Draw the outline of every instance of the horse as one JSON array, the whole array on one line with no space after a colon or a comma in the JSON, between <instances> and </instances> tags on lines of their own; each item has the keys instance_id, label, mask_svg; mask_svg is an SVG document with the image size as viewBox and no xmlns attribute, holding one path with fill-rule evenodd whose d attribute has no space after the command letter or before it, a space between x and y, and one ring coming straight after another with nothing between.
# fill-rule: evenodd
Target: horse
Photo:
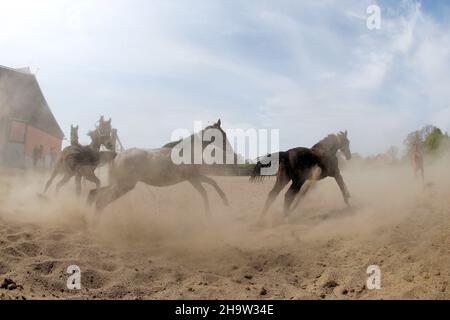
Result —
<instances>
[{"instance_id":1,"label":"horse","mask_svg":"<svg viewBox=\"0 0 450 320\"><path fill-rule=\"evenodd\" d=\"M300 147L281 152L263 157L255 166L250 178L251 183L264 178L261 174L261 169L269 166L274 156L279 159L279 164L276 177L276 182L268 196L263 210L260 217L260 221L264 218L270 206L284 187L292 180L292 183L285 195L283 215L286 222L288 221L290 212L292 211L291 205L304 184L307 180L314 181L320 180L329 177L333 177L336 181L341 191L345 203L349 206L349 202L350 194L345 184L338 165L337 151L340 150L345 156L347 160L351 160L350 143L347 137L347 131L329 135L317 143L311 148ZM307 189L301 192L306 193ZM309 187L310 185L304 187Z\"/></svg>"},{"instance_id":2,"label":"horse","mask_svg":"<svg viewBox=\"0 0 450 320\"><path fill-rule=\"evenodd\" d=\"M100 181L95 174L95 170L100 163L108 161L111 157L115 156L115 152L105 151L107 152L99 152L102 145L111 150L113 144L111 138L111 119L108 121L101 121L99 126L95 130L88 133L91 139L91 145L84 146L77 144L66 147L62 152L54 167L50 178L47 182L44 190L44 194L51 185L54 179L60 174L64 175L62 179L56 186L56 193L74 176L76 177L76 191L77 195L81 195L81 181L82 177L96 184L96 188L100 189Z\"/></svg>"},{"instance_id":3,"label":"horse","mask_svg":"<svg viewBox=\"0 0 450 320\"><path fill-rule=\"evenodd\" d=\"M417 179L417 174L420 170L422 182L424 180L424 176L423 157L421 150L420 152L419 144L415 143L411 151L411 163L412 165L415 178Z\"/></svg>"},{"instance_id":4,"label":"horse","mask_svg":"<svg viewBox=\"0 0 450 320\"><path fill-rule=\"evenodd\" d=\"M197 142L200 140L201 151L211 147L217 148L217 150L225 151L229 145L226 134L222 129L220 120L216 123L207 127L201 131L179 141L168 143L164 147L155 149L141 149L135 148L126 150L118 155L114 160L110 169L110 185L99 190L94 189L89 192L88 202L95 205L98 213L111 203L133 190L139 181L151 186L164 187L174 185L185 181L189 182L202 197L206 215L210 217L210 207L207 193L202 183L212 186L221 198L224 205L228 206L229 202L224 192L214 180L201 172L200 168L203 163L199 164L174 163L172 156L180 150L176 150L185 143ZM219 132L223 139L215 139L212 141L204 141L204 136L213 132ZM194 157L194 152L191 147L191 154L186 154L192 158Z\"/></svg>"}]
</instances>

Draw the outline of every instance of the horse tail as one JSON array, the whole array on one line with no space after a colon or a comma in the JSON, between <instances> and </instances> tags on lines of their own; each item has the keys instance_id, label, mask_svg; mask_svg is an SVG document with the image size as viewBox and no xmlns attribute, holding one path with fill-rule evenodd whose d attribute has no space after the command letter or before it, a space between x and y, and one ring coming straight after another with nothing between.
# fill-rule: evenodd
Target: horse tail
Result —
<instances>
[{"instance_id":1,"label":"horse tail","mask_svg":"<svg viewBox=\"0 0 450 320\"><path fill-rule=\"evenodd\" d=\"M250 182L255 182L259 181L263 179L263 176L261 176L261 169L263 166L263 165L259 160L253 169L253 170L250 177Z\"/></svg>"},{"instance_id":2,"label":"horse tail","mask_svg":"<svg viewBox=\"0 0 450 320\"><path fill-rule=\"evenodd\" d=\"M287 152L279 152L277 153L269 154L259 159L254 168L249 180L251 181L249 182L262 182L267 175L262 175L261 173L261 169L263 168L267 168L272 166L271 158L275 155L278 155L278 158L279 164L285 163L287 159Z\"/></svg>"}]
</instances>

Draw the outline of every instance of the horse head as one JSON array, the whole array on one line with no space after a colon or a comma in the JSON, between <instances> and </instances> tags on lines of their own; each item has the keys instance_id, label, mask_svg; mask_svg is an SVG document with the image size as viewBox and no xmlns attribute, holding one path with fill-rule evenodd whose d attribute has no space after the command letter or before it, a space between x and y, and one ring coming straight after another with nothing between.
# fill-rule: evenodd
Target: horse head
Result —
<instances>
[{"instance_id":1,"label":"horse head","mask_svg":"<svg viewBox=\"0 0 450 320\"><path fill-rule=\"evenodd\" d=\"M224 157L223 159L225 164L226 158L226 154L233 151L233 157L236 157L233 150L231 145L228 140L226 132L222 129L221 124L220 118L217 122L212 125L206 127L202 132L204 145L203 146L204 148L209 145L213 145L217 148L223 151Z\"/></svg>"},{"instance_id":2,"label":"horse head","mask_svg":"<svg viewBox=\"0 0 450 320\"><path fill-rule=\"evenodd\" d=\"M109 125L109 129L106 127L101 128L99 127L93 131L89 131L88 134L92 141L91 145L93 145L96 149L101 147L101 145L105 146L108 150L112 150L113 146L114 146L113 139L111 133L111 128Z\"/></svg>"},{"instance_id":3,"label":"horse head","mask_svg":"<svg viewBox=\"0 0 450 320\"><path fill-rule=\"evenodd\" d=\"M351 154L350 147L350 142L347 136L347 130L344 132L340 132L336 135L338 139L339 143L338 149L344 154L347 160L350 160L352 156Z\"/></svg>"}]
</instances>

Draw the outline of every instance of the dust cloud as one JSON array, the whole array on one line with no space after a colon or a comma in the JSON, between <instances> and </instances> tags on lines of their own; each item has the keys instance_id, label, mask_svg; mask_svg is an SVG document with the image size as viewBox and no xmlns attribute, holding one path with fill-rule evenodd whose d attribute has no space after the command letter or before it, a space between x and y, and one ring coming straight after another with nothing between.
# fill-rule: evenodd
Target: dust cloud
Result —
<instances>
[{"instance_id":1,"label":"dust cloud","mask_svg":"<svg viewBox=\"0 0 450 320\"><path fill-rule=\"evenodd\" d=\"M14 279L22 288L6 293L2 297L50 298L201 299L219 298L240 299L353 299L428 298L449 299L450 202L449 197L450 188L448 158L425 165L425 182L415 178L410 167L402 164L371 165L351 160L342 174L352 196L350 209L345 205L336 183L330 178L320 181L301 199L300 204L292 214L290 224L282 224L283 189L263 223L258 223L259 214L276 179L268 178L261 184L250 184L247 177L214 177L230 199L230 206L226 207L212 188L206 186L211 203L212 218L206 217L200 196L187 182L161 189L140 184L134 190L99 213L85 204L86 193L94 185L83 183L83 196L77 199L73 180L56 196L53 189L45 196L40 195L48 174L40 172L4 171L0 176L0 277ZM82 269L82 289L74 292L66 288L66 268L73 263ZM374 264L380 266L382 273L382 290L370 290L366 287L367 267Z\"/></svg>"}]
</instances>

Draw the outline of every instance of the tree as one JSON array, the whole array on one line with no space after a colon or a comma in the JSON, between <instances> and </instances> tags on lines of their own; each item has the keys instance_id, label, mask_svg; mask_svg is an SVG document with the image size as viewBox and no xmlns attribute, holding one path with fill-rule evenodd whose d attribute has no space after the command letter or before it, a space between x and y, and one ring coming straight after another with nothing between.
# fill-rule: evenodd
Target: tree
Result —
<instances>
[{"instance_id":1,"label":"tree","mask_svg":"<svg viewBox=\"0 0 450 320\"><path fill-rule=\"evenodd\" d=\"M425 139L424 144L424 148L427 153L431 153L436 151L438 149L443 138L443 136L442 132L439 128L435 127L433 129L428 135Z\"/></svg>"},{"instance_id":2,"label":"tree","mask_svg":"<svg viewBox=\"0 0 450 320\"><path fill-rule=\"evenodd\" d=\"M441 129L435 126L427 125L422 128L422 129L411 132L406 138L404 142L406 150L409 155L415 144L419 145L419 149L429 154L434 153L443 148L448 148L450 145L450 138L447 133L443 134Z\"/></svg>"},{"instance_id":3,"label":"tree","mask_svg":"<svg viewBox=\"0 0 450 320\"><path fill-rule=\"evenodd\" d=\"M435 127L431 125L426 125L428 126L425 126L419 130L414 131L408 134L404 142L406 149L407 153L409 154L415 144L419 145L420 148L423 148L424 142L429 134L432 132Z\"/></svg>"}]
</instances>

